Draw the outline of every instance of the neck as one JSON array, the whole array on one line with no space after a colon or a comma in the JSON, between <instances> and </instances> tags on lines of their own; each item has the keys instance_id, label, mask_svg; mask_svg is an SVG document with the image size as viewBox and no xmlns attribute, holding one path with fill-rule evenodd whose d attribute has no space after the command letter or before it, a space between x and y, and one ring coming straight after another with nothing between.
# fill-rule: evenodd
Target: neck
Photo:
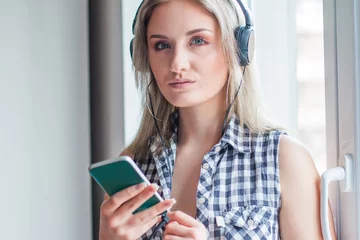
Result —
<instances>
[{"instance_id":1,"label":"neck","mask_svg":"<svg viewBox=\"0 0 360 240\"><path fill-rule=\"evenodd\" d=\"M185 108L179 108L179 126L178 137L179 145L198 145L200 142L203 145L208 145L211 147L219 141L221 137L224 119L226 111L226 104L225 100L226 94L226 87L221 92L208 101L196 106Z\"/></svg>"}]
</instances>

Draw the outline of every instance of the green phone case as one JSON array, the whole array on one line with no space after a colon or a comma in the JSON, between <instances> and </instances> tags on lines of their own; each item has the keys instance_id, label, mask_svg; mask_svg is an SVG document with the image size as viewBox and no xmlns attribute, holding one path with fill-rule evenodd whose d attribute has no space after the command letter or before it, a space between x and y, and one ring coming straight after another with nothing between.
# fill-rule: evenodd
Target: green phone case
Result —
<instances>
[{"instance_id":1,"label":"green phone case","mask_svg":"<svg viewBox=\"0 0 360 240\"><path fill-rule=\"evenodd\" d=\"M89 171L91 175L94 179L106 193L110 196L124 189L133 185L138 184L145 182L149 185L149 182L137 166L130 157L123 156L111 160L107 160L93 164L89 167ZM162 200L161 196L156 192L155 195L150 198L136 210L132 213L136 213L145 210L158 203Z\"/></svg>"}]
</instances>

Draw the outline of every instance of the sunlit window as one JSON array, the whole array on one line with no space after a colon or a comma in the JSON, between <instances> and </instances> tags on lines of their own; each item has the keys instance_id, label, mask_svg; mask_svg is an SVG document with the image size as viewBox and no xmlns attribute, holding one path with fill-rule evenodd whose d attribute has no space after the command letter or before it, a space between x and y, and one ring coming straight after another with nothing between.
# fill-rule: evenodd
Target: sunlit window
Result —
<instances>
[{"instance_id":1,"label":"sunlit window","mask_svg":"<svg viewBox=\"0 0 360 240\"><path fill-rule=\"evenodd\" d=\"M297 65L297 75L299 91L298 108L298 129L301 139L310 150L314 159L319 172L322 173L326 170L326 153L325 120L325 93L324 70L323 35L323 11L322 0L297 0L297 41L298 46Z\"/></svg>"}]
</instances>

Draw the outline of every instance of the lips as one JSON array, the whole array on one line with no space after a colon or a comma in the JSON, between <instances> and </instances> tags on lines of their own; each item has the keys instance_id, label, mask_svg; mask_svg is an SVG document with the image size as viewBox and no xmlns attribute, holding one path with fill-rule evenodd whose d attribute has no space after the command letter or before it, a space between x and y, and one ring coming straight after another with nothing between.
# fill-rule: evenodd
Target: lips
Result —
<instances>
[{"instance_id":1,"label":"lips","mask_svg":"<svg viewBox=\"0 0 360 240\"><path fill-rule=\"evenodd\" d=\"M174 80L169 82L170 85L177 85L182 84L192 83L196 82L188 79L176 79Z\"/></svg>"}]
</instances>

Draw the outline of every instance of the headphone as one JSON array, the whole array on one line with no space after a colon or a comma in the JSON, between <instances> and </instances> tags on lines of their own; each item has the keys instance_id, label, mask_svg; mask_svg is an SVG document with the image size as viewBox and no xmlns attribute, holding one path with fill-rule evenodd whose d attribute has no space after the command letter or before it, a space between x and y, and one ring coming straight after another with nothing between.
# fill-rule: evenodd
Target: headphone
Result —
<instances>
[{"instance_id":1,"label":"headphone","mask_svg":"<svg viewBox=\"0 0 360 240\"><path fill-rule=\"evenodd\" d=\"M255 43L255 32L253 26L253 22L251 14L247 7L243 3L241 0L236 0L240 7L245 18L245 26L240 26L236 27L234 33L237 44L238 50L238 57L240 65L245 67L251 63L254 55ZM144 2L143 0L138 8L134 19L132 25L132 32L135 36L135 26L139 10ZM130 43L130 51L131 59L133 56L133 45L134 37Z\"/></svg>"}]
</instances>

